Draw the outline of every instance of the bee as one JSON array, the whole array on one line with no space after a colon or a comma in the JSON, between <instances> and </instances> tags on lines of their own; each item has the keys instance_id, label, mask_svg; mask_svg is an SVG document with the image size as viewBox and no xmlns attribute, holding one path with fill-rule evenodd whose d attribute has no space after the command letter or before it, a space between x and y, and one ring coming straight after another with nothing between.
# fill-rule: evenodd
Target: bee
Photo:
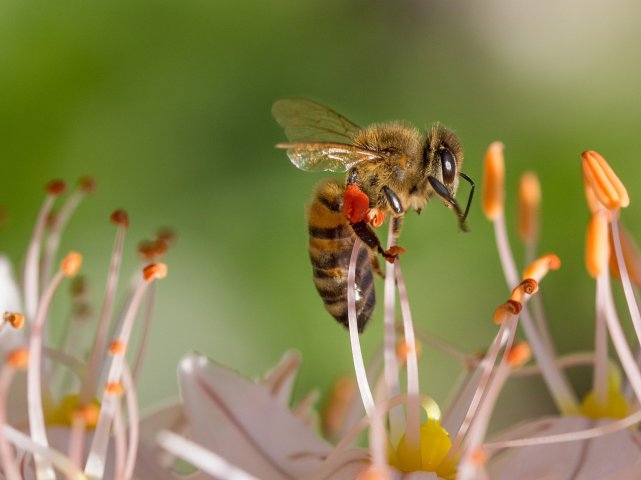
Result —
<instances>
[{"instance_id":1,"label":"bee","mask_svg":"<svg viewBox=\"0 0 641 480\"><path fill-rule=\"evenodd\" d=\"M334 111L310 100L294 98L278 100L272 107L273 116L284 129L289 142L277 144L278 148L286 149L288 157L297 168L306 171L348 172L344 184L332 178L319 183L307 208L309 250L315 286L328 312L341 324L348 327L347 298L347 273L353 247L357 237L362 241L357 255L355 289L357 324L361 333L371 316L375 305L374 272L380 273L376 253L392 263L404 250L396 245L385 250L373 228L381 225L386 215L391 217L393 235L398 236L404 214L410 209L420 213L430 198L438 196L456 213L461 230L467 231L465 222L471 203L475 186L473 181L461 171L464 156L457 134L437 122L424 133L402 122L386 122L361 128ZM471 190L464 212L454 198L461 177L471 184Z\"/></svg>"}]
</instances>

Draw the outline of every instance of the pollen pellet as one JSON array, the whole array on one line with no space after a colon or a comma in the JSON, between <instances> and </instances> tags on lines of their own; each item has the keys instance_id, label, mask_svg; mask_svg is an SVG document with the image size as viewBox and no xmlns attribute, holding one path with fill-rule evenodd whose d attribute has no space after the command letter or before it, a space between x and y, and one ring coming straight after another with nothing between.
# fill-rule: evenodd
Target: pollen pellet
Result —
<instances>
[{"instance_id":1,"label":"pollen pellet","mask_svg":"<svg viewBox=\"0 0 641 480\"><path fill-rule=\"evenodd\" d=\"M127 228L129 225L129 219L128 215L126 211L122 209L118 209L113 212L110 217L111 222L116 225Z\"/></svg>"},{"instance_id":2,"label":"pollen pellet","mask_svg":"<svg viewBox=\"0 0 641 480\"><path fill-rule=\"evenodd\" d=\"M150 281L154 279L160 279L164 278L167 274L167 268L166 264L162 263L157 263L146 266L143 270L143 277L146 281Z\"/></svg>"},{"instance_id":3,"label":"pollen pellet","mask_svg":"<svg viewBox=\"0 0 641 480\"><path fill-rule=\"evenodd\" d=\"M112 355L121 354L125 352L126 348L126 346L124 342L120 340L115 340L110 344L109 349L109 351Z\"/></svg>"},{"instance_id":4,"label":"pollen pellet","mask_svg":"<svg viewBox=\"0 0 641 480\"><path fill-rule=\"evenodd\" d=\"M495 324L500 324L509 319L511 316L519 314L522 308L522 304L519 302L511 299L506 302L498 307L494 312L493 319Z\"/></svg>"},{"instance_id":5,"label":"pollen pellet","mask_svg":"<svg viewBox=\"0 0 641 480\"><path fill-rule=\"evenodd\" d=\"M554 254L546 254L533 262L526 268L523 274L523 278L530 278L535 280L538 282L547 274L549 270L557 270L561 267L561 262L558 256Z\"/></svg>"},{"instance_id":6,"label":"pollen pellet","mask_svg":"<svg viewBox=\"0 0 641 480\"><path fill-rule=\"evenodd\" d=\"M124 388L121 382L113 382L106 385L105 391L106 393L114 395L120 395L124 393Z\"/></svg>"},{"instance_id":7,"label":"pollen pellet","mask_svg":"<svg viewBox=\"0 0 641 480\"><path fill-rule=\"evenodd\" d=\"M27 348L19 348L14 350L7 354L6 359L6 363L17 369L26 369L28 365L29 353Z\"/></svg>"},{"instance_id":8,"label":"pollen pellet","mask_svg":"<svg viewBox=\"0 0 641 480\"><path fill-rule=\"evenodd\" d=\"M19 329L23 327L25 322L23 314L18 312L5 312L3 316L3 320L11 325L14 329Z\"/></svg>"},{"instance_id":9,"label":"pollen pellet","mask_svg":"<svg viewBox=\"0 0 641 480\"><path fill-rule=\"evenodd\" d=\"M61 195L66 189L66 185L64 181L60 180L52 180L47 184L45 188L46 192L52 195Z\"/></svg>"},{"instance_id":10,"label":"pollen pellet","mask_svg":"<svg viewBox=\"0 0 641 480\"><path fill-rule=\"evenodd\" d=\"M592 188L597 199L607 208L611 210L619 208L624 208L628 206L630 202L627 190L623 184L603 156L594 151L586 151L581 154L583 174L586 181Z\"/></svg>"},{"instance_id":11,"label":"pollen pellet","mask_svg":"<svg viewBox=\"0 0 641 480\"><path fill-rule=\"evenodd\" d=\"M538 236L539 209L541 198L541 193L539 181L537 175L532 172L527 172L521 177L519 185L518 222L518 228L519 234L523 242L528 243L535 242Z\"/></svg>"},{"instance_id":12,"label":"pollen pellet","mask_svg":"<svg viewBox=\"0 0 641 480\"><path fill-rule=\"evenodd\" d=\"M594 278L599 277L608 267L608 263L610 255L610 251L608 237L608 219L605 211L601 211L592 215L589 222L587 231L585 259L587 272Z\"/></svg>"},{"instance_id":13,"label":"pollen pellet","mask_svg":"<svg viewBox=\"0 0 641 480\"><path fill-rule=\"evenodd\" d=\"M484 213L489 220L494 220L503 214L504 198L504 179L505 171L503 150L504 146L501 142L493 142L489 147L485 155L484 168L484 172L482 188L482 205Z\"/></svg>"},{"instance_id":14,"label":"pollen pellet","mask_svg":"<svg viewBox=\"0 0 641 480\"><path fill-rule=\"evenodd\" d=\"M532 355L532 351L530 346L526 341L522 341L514 344L507 354L507 363L513 368L517 368L522 366L530 360Z\"/></svg>"},{"instance_id":15,"label":"pollen pellet","mask_svg":"<svg viewBox=\"0 0 641 480\"><path fill-rule=\"evenodd\" d=\"M63 260L61 264L61 269L64 275L68 277L71 277L76 275L82 264L82 255L77 252L70 252Z\"/></svg>"}]
</instances>

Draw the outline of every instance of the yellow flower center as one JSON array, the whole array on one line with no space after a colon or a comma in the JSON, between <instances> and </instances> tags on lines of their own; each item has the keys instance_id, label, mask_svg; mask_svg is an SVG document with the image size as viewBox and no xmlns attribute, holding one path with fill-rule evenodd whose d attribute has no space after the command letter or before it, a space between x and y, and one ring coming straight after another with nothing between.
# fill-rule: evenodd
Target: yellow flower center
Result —
<instances>
[{"instance_id":1,"label":"yellow flower center","mask_svg":"<svg viewBox=\"0 0 641 480\"><path fill-rule=\"evenodd\" d=\"M580 413L585 416L594 419L608 418L621 419L627 416L630 410L630 406L626 398L621 394L620 389L621 380L619 372L615 369L611 367L608 377L608 393L606 403L599 402L593 392L588 393L583 400L580 409Z\"/></svg>"},{"instance_id":2,"label":"yellow flower center","mask_svg":"<svg viewBox=\"0 0 641 480\"><path fill-rule=\"evenodd\" d=\"M46 424L71 427L74 416L80 416L84 419L86 428L92 429L96 427L100 409L100 403L95 399L83 405L78 405L79 398L78 394L73 394L66 397L54 408L46 412Z\"/></svg>"},{"instance_id":3,"label":"yellow flower center","mask_svg":"<svg viewBox=\"0 0 641 480\"><path fill-rule=\"evenodd\" d=\"M420 426L420 442L418 448L412 448L406 444L406 435L402 436L397 447L389 449L389 464L404 472L424 471L436 473L440 479L456 479L456 459L446 459L452 444L448 433L437 420L429 419Z\"/></svg>"}]
</instances>

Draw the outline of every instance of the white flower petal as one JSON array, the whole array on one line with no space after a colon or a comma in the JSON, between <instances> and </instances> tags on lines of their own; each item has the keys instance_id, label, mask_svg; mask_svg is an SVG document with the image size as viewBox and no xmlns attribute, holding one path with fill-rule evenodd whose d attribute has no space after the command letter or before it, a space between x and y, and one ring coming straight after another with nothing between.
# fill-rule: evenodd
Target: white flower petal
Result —
<instances>
[{"instance_id":1,"label":"white flower petal","mask_svg":"<svg viewBox=\"0 0 641 480\"><path fill-rule=\"evenodd\" d=\"M195 441L245 471L264 480L292 478L300 478L318 468L331 449L330 445L317 437L315 433L276 399L264 385L253 383L199 355L190 355L182 360L179 372L184 403Z\"/></svg>"},{"instance_id":2,"label":"white flower petal","mask_svg":"<svg viewBox=\"0 0 641 480\"><path fill-rule=\"evenodd\" d=\"M602 479L613 474L615 478L624 478L614 474L638 464L641 454L641 435L635 431L626 429L621 431L588 440L507 449L493 457L488 466L490 478L499 480L519 478L523 480L556 479L572 478L578 480ZM593 421L587 417L551 417L532 422L517 428L505 435L501 435L501 440L556 434L582 430L607 423L608 420Z\"/></svg>"},{"instance_id":3,"label":"white flower petal","mask_svg":"<svg viewBox=\"0 0 641 480\"><path fill-rule=\"evenodd\" d=\"M290 400L294 383L300 363L300 355L296 352L291 350L284 353L277 365L266 374L260 383L266 386L271 394L283 405L288 405Z\"/></svg>"}]
</instances>

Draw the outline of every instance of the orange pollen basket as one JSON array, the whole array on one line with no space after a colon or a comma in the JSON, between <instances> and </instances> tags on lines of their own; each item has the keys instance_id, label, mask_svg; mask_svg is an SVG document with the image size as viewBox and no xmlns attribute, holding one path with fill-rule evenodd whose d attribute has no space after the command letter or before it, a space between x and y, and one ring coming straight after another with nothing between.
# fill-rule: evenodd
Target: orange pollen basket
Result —
<instances>
[{"instance_id":1,"label":"orange pollen basket","mask_svg":"<svg viewBox=\"0 0 641 480\"><path fill-rule=\"evenodd\" d=\"M347 219L352 223L357 223L366 219L369 211L369 199L365 193L355 184L351 184L346 187L344 194L343 212Z\"/></svg>"}]
</instances>

